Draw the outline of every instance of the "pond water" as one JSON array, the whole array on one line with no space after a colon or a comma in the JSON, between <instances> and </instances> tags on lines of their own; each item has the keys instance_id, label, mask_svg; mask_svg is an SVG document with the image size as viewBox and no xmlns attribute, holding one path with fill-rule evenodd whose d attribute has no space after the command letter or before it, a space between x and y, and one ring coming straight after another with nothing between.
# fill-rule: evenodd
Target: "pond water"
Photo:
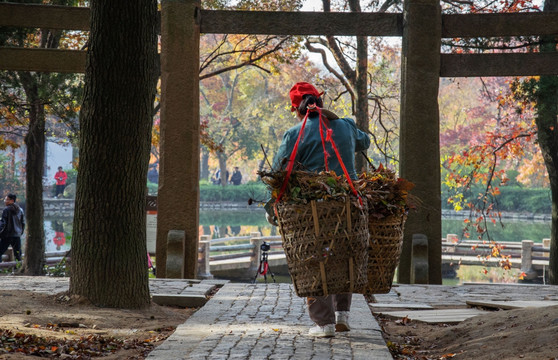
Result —
<instances>
[{"instance_id":1,"label":"pond water","mask_svg":"<svg viewBox=\"0 0 558 360\"><path fill-rule=\"evenodd\" d=\"M278 235L277 228L270 225L266 220L264 210L200 210L200 235L211 235L213 239L234 236L246 236L253 232L259 232L264 236ZM505 241L520 242L527 239L542 243L542 238L550 238L550 221L518 220L504 220L504 226L497 224L489 224L488 231L492 239L496 241ZM49 252L69 250L71 246L72 230L72 217L67 218L45 218L45 225L46 251ZM461 237L464 226L463 219L449 218L442 218L442 236L444 237L448 234L456 234ZM476 233L471 233L471 239L476 239Z\"/></svg>"},{"instance_id":2,"label":"pond water","mask_svg":"<svg viewBox=\"0 0 558 360\"><path fill-rule=\"evenodd\" d=\"M200 210L200 235L211 235L212 239L235 236L246 236L253 232L259 232L265 236L279 235L276 227L271 226L266 220L264 210ZM550 237L550 221L518 220L504 220L504 226L489 224L488 230L491 238L497 241L507 241L520 242L527 239L540 243L542 239ZM45 218L45 243L47 252L66 251L70 249L72 236L72 217L67 218ZM444 284L455 284L465 281L500 282L517 282L518 275L514 270L506 272L495 268L488 268L487 274L482 267L462 266L457 271L457 278L444 279ZM448 234L456 234L461 238L464 226L463 219L451 218L442 218L442 236L444 237ZM476 234L472 234L471 239L476 239Z\"/></svg>"}]
</instances>

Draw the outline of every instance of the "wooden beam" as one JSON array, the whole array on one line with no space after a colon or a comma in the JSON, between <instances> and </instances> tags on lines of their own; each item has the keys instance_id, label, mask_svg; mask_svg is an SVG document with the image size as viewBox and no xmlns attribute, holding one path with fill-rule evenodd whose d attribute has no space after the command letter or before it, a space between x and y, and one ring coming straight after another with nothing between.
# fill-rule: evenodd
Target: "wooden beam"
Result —
<instances>
[{"instance_id":1,"label":"wooden beam","mask_svg":"<svg viewBox=\"0 0 558 360\"><path fill-rule=\"evenodd\" d=\"M552 13L505 13L483 14L464 14L442 15L442 38L467 37L481 37L543 35L553 35L558 34L558 12Z\"/></svg>"},{"instance_id":2,"label":"wooden beam","mask_svg":"<svg viewBox=\"0 0 558 360\"><path fill-rule=\"evenodd\" d=\"M0 3L0 26L6 26L36 28L42 28L68 30L83 30L88 31L90 27L89 19L90 15L90 9L85 7L75 7L48 5L28 4Z\"/></svg>"},{"instance_id":3,"label":"wooden beam","mask_svg":"<svg viewBox=\"0 0 558 360\"><path fill-rule=\"evenodd\" d=\"M293 33L297 35L341 35L402 36L402 13L343 13L250 11L201 10L201 33L230 33L287 35ZM442 16L442 38L535 35L549 35L558 34L558 13L497 13L495 14L450 14ZM0 3L0 26L6 26L89 31L90 8L78 7L32 4Z\"/></svg>"},{"instance_id":4,"label":"wooden beam","mask_svg":"<svg viewBox=\"0 0 558 360\"><path fill-rule=\"evenodd\" d=\"M157 262L157 277L169 277L166 270L167 258L167 237L170 231L175 230L184 231L183 278L194 279L197 273L199 229L199 164L200 160L199 69L199 54L200 30L198 21L200 0L164 0L160 3L162 7L161 62L161 103L159 177L156 256Z\"/></svg>"},{"instance_id":5,"label":"wooden beam","mask_svg":"<svg viewBox=\"0 0 558 360\"><path fill-rule=\"evenodd\" d=\"M401 36L403 31L402 20L402 14L392 13L333 13L311 12L243 11L201 10L201 33L208 33L268 34L273 35L330 35L363 36Z\"/></svg>"},{"instance_id":6,"label":"wooden beam","mask_svg":"<svg viewBox=\"0 0 558 360\"><path fill-rule=\"evenodd\" d=\"M0 47L0 70L25 71L48 72L75 73L85 73L86 51L63 50L57 49L18 48Z\"/></svg>"},{"instance_id":7,"label":"wooden beam","mask_svg":"<svg viewBox=\"0 0 558 360\"><path fill-rule=\"evenodd\" d=\"M558 53L502 53L498 54L441 54L441 62L440 77L468 77L491 76L525 76L548 75L558 75Z\"/></svg>"},{"instance_id":8,"label":"wooden beam","mask_svg":"<svg viewBox=\"0 0 558 360\"><path fill-rule=\"evenodd\" d=\"M426 237L428 244L428 283L433 284L442 284L441 261L441 213L440 146L439 135L440 123L438 97L439 92L441 27L441 9L439 0L404 0L404 7L406 24L402 41L401 70L401 91L399 157L400 176L414 183L413 195L420 199L426 206L419 206L416 210L409 213L405 228L397 280L401 283L410 283L413 264L412 257L413 238L417 233Z\"/></svg>"}]
</instances>

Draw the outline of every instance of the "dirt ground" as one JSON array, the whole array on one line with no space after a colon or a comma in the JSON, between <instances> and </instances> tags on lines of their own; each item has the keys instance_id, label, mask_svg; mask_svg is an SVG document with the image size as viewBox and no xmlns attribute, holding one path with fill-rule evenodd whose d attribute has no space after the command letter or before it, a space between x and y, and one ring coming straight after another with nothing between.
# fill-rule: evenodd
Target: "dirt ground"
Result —
<instances>
[{"instance_id":1,"label":"dirt ground","mask_svg":"<svg viewBox=\"0 0 558 360\"><path fill-rule=\"evenodd\" d=\"M177 325L184 323L195 310L160 306L153 303L150 309L140 311L100 308L69 298L65 294L47 295L24 291L1 291L0 296L0 359L27 359L29 355L66 359L87 359L101 355L105 359L144 359L149 352L172 334ZM558 359L558 306L515 310L495 311L488 315L472 318L457 325L430 325L419 322L376 317L384 331L384 337L395 359L528 359L538 360Z\"/></svg>"},{"instance_id":2,"label":"dirt ground","mask_svg":"<svg viewBox=\"0 0 558 360\"><path fill-rule=\"evenodd\" d=\"M558 306L542 308L530 308L515 310L502 310L471 318L461 323L454 325L443 324L433 325L405 319L396 320L376 316L384 331L384 337L395 359L470 359L481 360L526 359L539 360L558 359Z\"/></svg>"},{"instance_id":3,"label":"dirt ground","mask_svg":"<svg viewBox=\"0 0 558 360\"><path fill-rule=\"evenodd\" d=\"M147 354L174 332L176 326L183 323L197 309L167 307L154 304L147 310L130 310L99 308L69 297L64 294L48 295L24 291L0 291L0 359L27 359L29 355L67 359L87 359L101 355L103 359L144 359Z\"/></svg>"}]
</instances>

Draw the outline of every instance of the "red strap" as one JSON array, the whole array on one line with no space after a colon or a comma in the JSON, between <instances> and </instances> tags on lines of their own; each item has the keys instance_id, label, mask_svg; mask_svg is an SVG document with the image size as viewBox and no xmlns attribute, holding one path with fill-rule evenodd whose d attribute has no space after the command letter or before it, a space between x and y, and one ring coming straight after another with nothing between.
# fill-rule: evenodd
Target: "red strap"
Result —
<instances>
[{"instance_id":1,"label":"red strap","mask_svg":"<svg viewBox=\"0 0 558 360\"><path fill-rule=\"evenodd\" d=\"M319 121L320 137L321 137L324 154L325 169L328 171L328 163L327 159L330 155L326 151L322 127L326 129L326 141L330 142L335 152L347 180L353 193L359 200L361 207L363 204L362 200L355 188L337 148L332 138L333 131L326 124L322 117L321 108L315 107L319 114ZM302 124L300 132L294 147L291 153L287 169L287 173L275 203L278 203L285 191L293 168L300 140L301 140L308 117L310 111L307 111ZM275 212L277 216L277 210L275 207Z\"/></svg>"},{"instance_id":2,"label":"red strap","mask_svg":"<svg viewBox=\"0 0 558 360\"><path fill-rule=\"evenodd\" d=\"M320 108L316 108L318 109L319 117L319 128L321 141L324 154L324 160L325 168L326 172L329 172L328 161L329 154L328 154L325 146L325 142L323 132L323 127L327 128L326 124L322 122L322 113Z\"/></svg>"},{"instance_id":3,"label":"red strap","mask_svg":"<svg viewBox=\"0 0 558 360\"><path fill-rule=\"evenodd\" d=\"M293 169L296 156L300 140L301 140L308 117L309 111L304 118L299 135L290 156L287 167L287 173L275 203L278 203L283 194L286 189L289 179Z\"/></svg>"},{"instance_id":4,"label":"red strap","mask_svg":"<svg viewBox=\"0 0 558 360\"><path fill-rule=\"evenodd\" d=\"M327 129L327 136L326 140L330 142L335 152L340 164L349 184L351 189L353 193L359 200L360 205L362 206L363 204L362 200L360 196L357 192L353 185L352 181L344 164L335 143L332 138L332 133L333 133L332 129Z\"/></svg>"}]
</instances>

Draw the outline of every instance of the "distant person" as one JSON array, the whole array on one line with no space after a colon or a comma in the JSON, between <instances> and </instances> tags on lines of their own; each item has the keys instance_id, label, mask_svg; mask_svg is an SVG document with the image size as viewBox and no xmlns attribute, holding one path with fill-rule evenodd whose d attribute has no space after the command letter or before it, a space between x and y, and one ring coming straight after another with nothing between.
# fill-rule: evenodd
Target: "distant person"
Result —
<instances>
[{"instance_id":1,"label":"distant person","mask_svg":"<svg viewBox=\"0 0 558 360\"><path fill-rule=\"evenodd\" d=\"M149 170L147 175L148 181L150 181L152 183L158 184L158 178L159 176L156 166L151 166L150 170Z\"/></svg>"},{"instance_id":2,"label":"distant person","mask_svg":"<svg viewBox=\"0 0 558 360\"><path fill-rule=\"evenodd\" d=\"M214 174L211 178L211 181L213 185L219 185L220 183L220 169L217 169Z\"/></svg>"},{"instance_id":3,"label":"distant person","mask_svg":"<svg viewBox=\"0 0 558 360\"><path fill-rule=\"evenodd\" d=\"M234 185L240 185L242 180L242 175L238 167L234 167L234 170L230 179L230 182Z\"/></svg>"},{"instance_id":4,"label":"distant person","mask_svg":"<svg viewBox=\"0 0 558 360\"><path fill-rule=\"evenodd\" d=\"M66 184L67 176L66 172L64 172L62 167L60 165L58 168L58 172L56 173L54 177L56 181L56 192L55 197L58 197L57 198L61 195L63 195Z\"/></svg>"},{"instance_id":5,"label":"distant person","mask_svg":"<svg viewBox=\"0 0 558 360\"><path fill-rule=\"evenodd\" d=\"M213 184L218 185L222 184L224 180L225 185L227 183L228 183L229 176L229 172L227 169L225 179L222 179L221 177L221 173L220 169L218 169L215 174L212 180Z\"/></svg>"},{"instance_id":6,"label":"distant person","mask_svg":"<svg viewBox=\"0 0 558 360\"><path fill-rule=\"evenodd\" d=\"M11 244L16 260L21 262L21 235L23 234L25 227L25 219L23 211L16 202L17 198L15 194L8 194L4 200L6 206L2 213L0 220L0 263L2 255Z\"/></svg>"}]
</instances>

